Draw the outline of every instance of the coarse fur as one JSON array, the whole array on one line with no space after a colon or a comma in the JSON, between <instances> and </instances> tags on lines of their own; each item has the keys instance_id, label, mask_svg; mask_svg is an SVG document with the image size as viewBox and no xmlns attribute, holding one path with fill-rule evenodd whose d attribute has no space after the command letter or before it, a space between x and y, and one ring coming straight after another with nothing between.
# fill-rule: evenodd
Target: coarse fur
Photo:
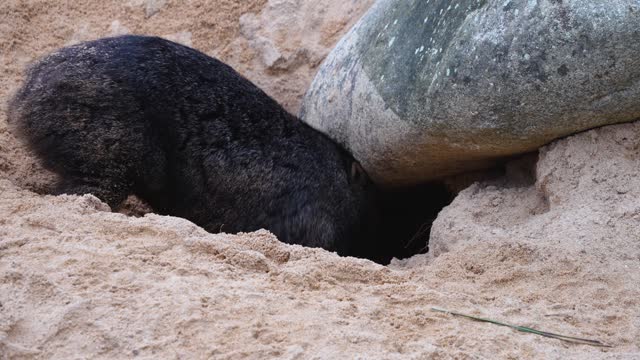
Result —
<instances>
[{"instance_id":1,"label":"coarse fur","mask_svg":"<svg viewBox=\"0 0 640 360\"><path fill-rule=\"evenodd\" d=\"M55 192L59 194L93 194L115 208L130 194L136 194L150 204L156 212L187 218L211 232L244 232L265 228L273 232L281 241L337 251L342 254L349 254L354 243L361 242L371 224L366 221L372 214L372 186L366 174L349 154L328 138L288 113L270 97L227 65L198 51L157 37L122 36L97 40L63 48L42 59L28 70L26 81L9 104L9 122L16 133L27 142L48 168L60 174L62 179Z\"/></svg>"}]
</instances>

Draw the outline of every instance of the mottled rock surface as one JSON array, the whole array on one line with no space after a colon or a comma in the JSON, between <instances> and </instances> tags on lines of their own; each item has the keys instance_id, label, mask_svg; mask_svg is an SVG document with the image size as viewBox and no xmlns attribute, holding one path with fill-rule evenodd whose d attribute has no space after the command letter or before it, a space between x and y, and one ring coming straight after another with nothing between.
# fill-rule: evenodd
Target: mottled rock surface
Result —
<instances>
[{"instance_id":1,"label":"mottled rock surface","mask_svg":"<svg viewBox=\"0 0 640 360\"><path fill-rule=\"evenodd\" d=\"M306 96L302 112L304 120L347 146L378 182L391 185L414 183L490 165L498 158L531 151L553 139L602 125L630 121L640 117L640 3L632 0L597 2L582 0L568 1L462 0L458 1L380 0L341 41L324 63Z\"/></svg>"}]
</instances>

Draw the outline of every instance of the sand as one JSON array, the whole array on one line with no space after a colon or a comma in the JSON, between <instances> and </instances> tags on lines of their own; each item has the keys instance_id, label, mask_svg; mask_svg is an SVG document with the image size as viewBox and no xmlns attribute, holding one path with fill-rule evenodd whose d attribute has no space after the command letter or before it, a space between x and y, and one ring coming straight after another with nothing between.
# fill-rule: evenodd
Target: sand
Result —
<instances>
[{"instance_id":1,"label":"sand","mask_svg":"<svg viewBox=\"0 0 640 360\"><path fill-rule=\"evenodd\" d=\"M6 99L21 80L21 68L36 57L64 44L119 32L143 32L170 36L230 62L255 82L273 86L268 91L294 112L319 58L299 55L299 45L321 55L371 2L233 1L198 2L146 1L114 2L98 6L88 1L7 1L0 3L0 169L0 359L139 358L289 359L326 358L406 359L589 358L635 359L640 357L640 161L640 123L612 126L571 136L542 148L539 153L511 162L503 175L471 185L440 213L433 227L430 253L382 266L363 259L343 258L323 250L283 244L266 231L238 235L210 234L184 219L148 214L140 218L112 212L94 196L51 196L37 194L54 180L6 130ZM599 339L613 347L603 348L568 343L430 311L434 306L575 336ZM288 27L282 17L319 26L288 37L281 34ZM273 55L268 38L282 56Z\"/></svg>"}]
</instances>

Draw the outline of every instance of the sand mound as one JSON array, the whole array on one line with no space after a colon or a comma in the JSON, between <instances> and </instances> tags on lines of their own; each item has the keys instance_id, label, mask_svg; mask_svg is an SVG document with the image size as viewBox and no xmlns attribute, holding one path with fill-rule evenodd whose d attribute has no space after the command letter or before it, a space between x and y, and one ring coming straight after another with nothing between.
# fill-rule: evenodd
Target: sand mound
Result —
<instances>
[{"instance_id":1,"label":"sand mound","mask_svg":"<svg viewBox=\"0 0 640 360\"><path fill-rule=\"evenodd\" d=\"M93 196L43 196L26 189L41 189L52 181L7 131L5 117L7 95L19 84L21 68L35 57L63 44L113 33L140 32L167 35L219 56L249 75L252 80L273 86L270 91L293 110L306 85L301 73L310 78L319 55L368 2L352 2L321 12L332 1L246 1L188 2L134 0L100 7L89 1L24 2L11 0L0 3L0 62L5 76L0 77L0 330L0 358L35 359L64 358L285 358L638 358L640 354L640 206L640 124L619 125L595 130L560 140L542 149L538 155L510 163L504 176L471 185L440 213L432 231L432 252L384 267L364 260L339 257L326 251L282 244L266 231L236 235L211 235L186 220L149 214L139 219L112 212ZM432 305L576 336L596 338L614 346L608 349L571 344L429 311ZM288 41L282 29L308 23L316 26L313 32L300 31ZM295 18L295 24L277 21L278 8L283 17ZM299 53L296 40L308 49Z\"/></svg>"}]
</instances>

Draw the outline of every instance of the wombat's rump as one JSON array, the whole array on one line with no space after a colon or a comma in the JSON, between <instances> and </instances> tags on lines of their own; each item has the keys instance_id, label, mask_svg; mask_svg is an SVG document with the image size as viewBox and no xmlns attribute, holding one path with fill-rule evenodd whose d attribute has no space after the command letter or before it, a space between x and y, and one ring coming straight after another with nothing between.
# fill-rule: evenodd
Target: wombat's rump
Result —
<instances>
[{"instance_id":1,"label":"wombat's rump","mask_svg":"<svg viewBox=\"0 0 640 360\"><path fill-rule=\"evenodd\" d=\"M25 140L49 168L60 174L62 179L56 192L74 194L92 193L115 208L132 192L145 200L158 212L188 218L211 232L239 232L267 228L285 242L321 247L348 255L352 243L363 237L370 208L368 179L351 156L326 137L289 114L271 98L228 66L196 50L156 37L124 36L98 40L64 48L44 58L29 69L25 83L9 105L9 120L14 130Z\"/></svg>"}]
</instances>

